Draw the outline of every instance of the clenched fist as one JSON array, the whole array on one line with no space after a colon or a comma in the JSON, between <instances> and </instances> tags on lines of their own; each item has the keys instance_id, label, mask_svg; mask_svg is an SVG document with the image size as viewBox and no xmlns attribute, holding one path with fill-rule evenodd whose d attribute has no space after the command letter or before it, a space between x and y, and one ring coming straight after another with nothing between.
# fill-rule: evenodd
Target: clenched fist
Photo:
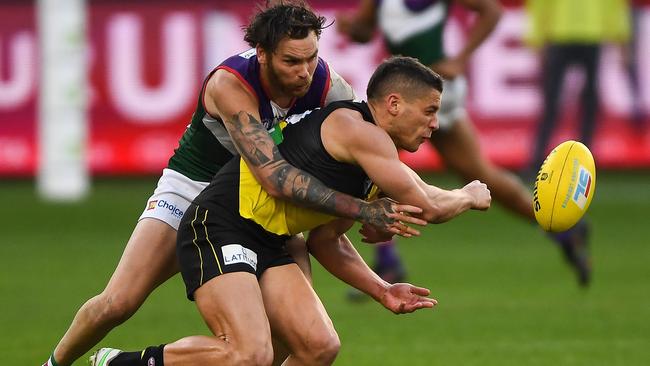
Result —
<instances>
[{"instance_id":1,"label":"clenched fist","mask_svg":"<svg viewBox=\"0 0 650 366\"><path fill-rule=\"evenodd\" d=\"M463 187L463 190L467 192L470 196L474 198L474 202L471 209L480 210L486 210L490 207L491 201L491 195L489 190L486 184L481 182L478 180L474 180Z\"/></svg>"}]
</instances>

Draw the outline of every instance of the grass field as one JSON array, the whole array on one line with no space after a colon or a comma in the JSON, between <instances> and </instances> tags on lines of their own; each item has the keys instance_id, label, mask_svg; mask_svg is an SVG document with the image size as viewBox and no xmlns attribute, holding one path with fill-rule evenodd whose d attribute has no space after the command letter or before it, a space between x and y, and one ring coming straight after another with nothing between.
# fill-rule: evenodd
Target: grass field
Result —
<instances>
[{"instance_id":1,"label":"grass field","mask_svg":"<svg viewBox=\"0 0 650 366\"><path fill-rule=\"evenodd\" d=\"M408 265L410 281L430 288L440 304L436 309L396 317L374 302L351 304L345 301L345 286L315 266L315 286L336 325L343 345L336 365L650 365L650 173L600 173L596 195L588 215L593 229L594 284L587 291L578 288L573 275L562 261L559 252L536 226L525 224L496 206L486 213L472 212L448 224L428 227L420 238L402 241L400 248ZM57 205L43 203L35 198L32 182L18 181L0 182L1 221L0 270L0 366L42 365L83 301L101 290L113 270L155 179L103 180L95 182L93 193L83 204ZM110 334L101 344L130 349L171 341L189 334L208 334L193 304L185 300L181 278L177 276L157 290L134 317ZM429 181L448 187L455 182L447 177L428 176ZM372 253L366 245L358 245L364 255ZM85 359L75 364L85 366Z\"/></svg>"}]
</instances>

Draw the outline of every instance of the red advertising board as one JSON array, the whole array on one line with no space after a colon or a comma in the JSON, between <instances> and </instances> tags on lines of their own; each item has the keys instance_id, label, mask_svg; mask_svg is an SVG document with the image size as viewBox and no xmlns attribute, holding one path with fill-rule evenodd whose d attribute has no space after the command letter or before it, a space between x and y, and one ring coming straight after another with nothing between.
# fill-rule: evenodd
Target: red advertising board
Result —
<instances>
[{"instance_id":1,"label":"red advertising board","mask_svg":"<svg viewBox=\"0 0 650 366\"><path fill-rule=\"evenodd\" d=\"M197 93L205 73L228 56L246 49L241 29L255 9L253 2L231 1L88 1L89 123L88 162L93 173L105 175L158 173L164 167L188 121L197 101ZM496 31L476 53L468 70L469 92L467 107L470 115L480 133L481 146L488 156L500 165L517 168L526 164L530 152L541 102L538 87L539 61L537 55L521 43L526 17L519 1L508 1L506 11ZM38 41L34 2L11 1L0 5L0 176L32 176L37 165L37 102L39 82ZM593 149L599 167L650 167L650 133L631 122L632 97L630 85L615 46L604 49L600 73L602 110ZM324 31L320 45L320 55L351 83L361 97L374 66L386 55L380 38L367 45L352 44L330 27ZM574 138L578 111L574 107L582 80L580 74L571 72L565 83L563 98L567 107L552 142ZM650 3L643 1L637 11L639 24L637 62L641 66L650 64ZM439 167L438 159L428 144L415 154L404 154L403 158L416 169L430 169ZM445 36L451 53L463 43L466 19L461 16L450 19ZM646 116L650 113L650 68L640 67L639 74L641 89L637 100ZM337 11L355 5L348 2L319 0L309 2L321 13L331 20Z\"/></svg>"}]
</instances>

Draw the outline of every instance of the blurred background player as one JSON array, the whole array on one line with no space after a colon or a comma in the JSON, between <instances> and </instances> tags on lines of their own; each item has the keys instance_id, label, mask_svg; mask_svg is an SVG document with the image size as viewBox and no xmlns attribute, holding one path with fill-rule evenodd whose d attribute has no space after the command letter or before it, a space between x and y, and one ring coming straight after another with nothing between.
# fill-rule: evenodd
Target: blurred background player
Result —
<instances>
[{"instance_id":1,"label":"blurred background player","mask_svg":"<svg viewBox=\"0 0 650 366\"><path fill-rule=\"evenodd\" d=\"M494 165L481 153L477 134L465 110L466 80L463 75L471 55L490 34L498 22L502 9L496 0L455 0L457 4L476 14L476 18L468 33L465 45L457 55L452 57L445 55L443 33L452 2L443 0L362 0L355 12L339 14L337 18L338 30L358 42L367 42L373 38L375 28L379 28L390 54L415 57L445 78L444 93L439 114L440 129L433 134L431 141L446 166L457 173L466 181L477 179L487 184L494 198L509 210L530 222L535 222L531 193L516 176ZM552 236L577 274L579 285L586 286L590 279L590 265L587 250L587 227L583 222L569 231ZM405 271L392 241L376 248L375 271L389 281L400 281L405 277Z\"/></svg>"},{"instance_id":2,"label":"blurred background player","mask_svg":"<svg viewBox=\"0 0 650 366\"><path fill-rule=\"evenodd\" d=\"M642 86L640 70L638 59L640 52L640 40L639 33L641 29L641 19L643 12L641 6L641 0L631 0L629 4L630 28L630 38L626 47L624 42L621 47L626 74L628 79L631 101L631 112L630 121L634 129L636 137L641 138L645 135L647 114L644 109L644 103L642 99Z\"/></svg>"},{"instance_id":3,"label":"blurred background player","mask_svg":"<svg viewBox=\"0 0 650 366\"><path fill-rule=\"evenodd\" d=\"M533 176L547 155L547 148L558 119L563 80L569 67L578 67L585 75L579 102L581 115L578 135L581 142L590 148L596 126L599 109L598 84L599 80L598 75L602 46L610 42L620 44L624 61L627 67L632 60L628 43L630 36L630 10L627 0L527 0L526 7L528 13L529 25L526 40L529 45L541 50L542 66L541 83L543 104L528 174ZM632 81L632 93L637 96L636 89L636 81Z\"/></svg>"}]
</instances>

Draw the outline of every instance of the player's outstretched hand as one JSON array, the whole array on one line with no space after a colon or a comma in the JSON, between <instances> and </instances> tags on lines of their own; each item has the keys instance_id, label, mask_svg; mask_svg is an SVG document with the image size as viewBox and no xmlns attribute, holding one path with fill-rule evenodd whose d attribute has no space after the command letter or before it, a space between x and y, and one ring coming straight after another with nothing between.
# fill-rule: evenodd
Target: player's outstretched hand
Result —
<instances>
[{"instance_id":1,"label":"player's outstretched hand","mask_svg":"<svg viewBox=\"0 0 650 366\"><path fill-rule=\"evenodd\" d=\"M367 224L363 224L358 232L362 235L361 241L365 243L371 244L382 243L391 240L394 234L391 232L380 230L376 227L372 225Z\"/></svg>"},{"instance_id":2,"label":"player's outstretched hand","mask_svg":"<svg viewBox=\"0 0 650 366\"><path fill-rule=\"evenodd\" d=\"M486 184L479 181L479 180L475 180L462 187L470 196L474 198L474 203L471 209L480 210L486 210L490 207L491 201L491 195L489 190Z\"/></svg>"},{"instance_id":3,"label":"player's outstretched hand","mask_svg":"<svg viewBox=\"0 0 650 366\"><path fill-rule=\"evenodd\" d=\"M374 225L377 231L395 234L406 237L417 236L421 235L419 231L406 224L412 224L424 226L428 223L424 220L410 215L413 214L420 214L423 210L415 206L400 204L390 198L380 198L368 203L367 206L362 209L360 221L365 224Z\"/></svg>"},{"instance_id":4,"label":"player's outstretched hand","mask_svg":"<svg viewBox=\"0 0 650 366\"><path fill-rule=\"evenodd\" d=\"M389 286L386 291L380 299L380 303L389 310L396 314L410 313L420 309L431 308L437 304L437 300L425 297L430 294L430 290L412 285L407 283L396 283Z\"/></svg>"}]
</instances>

